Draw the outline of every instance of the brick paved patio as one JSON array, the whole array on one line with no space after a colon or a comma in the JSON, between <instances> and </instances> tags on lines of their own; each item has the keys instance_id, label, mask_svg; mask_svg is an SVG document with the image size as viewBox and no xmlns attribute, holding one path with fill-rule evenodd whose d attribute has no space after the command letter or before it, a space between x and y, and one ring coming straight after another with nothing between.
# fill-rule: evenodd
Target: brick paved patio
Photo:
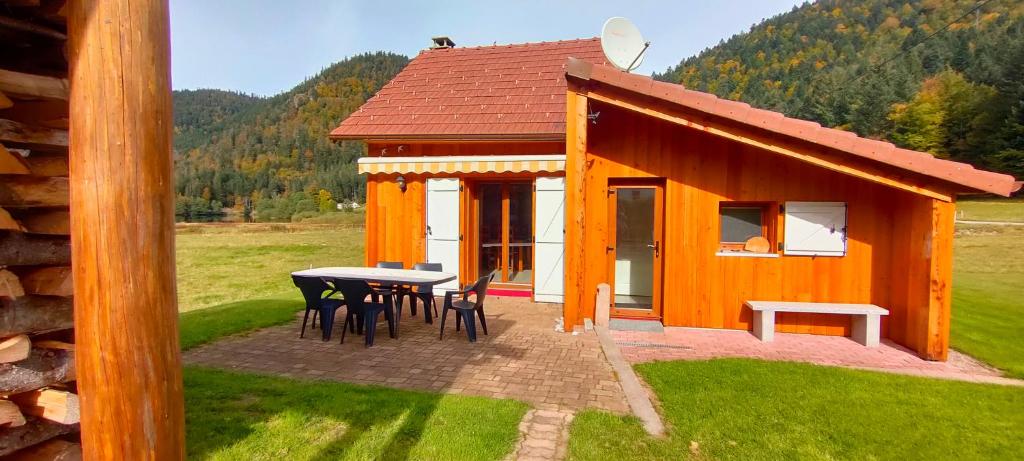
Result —
<instances>
[{"instance_id":1,"label":"brick paved patio","mask_svg":"<svg viewBox=\"0 0 1024 461\"><path fill-rule=\"evenodd\" d=\"M244 336L230 337L185 353L185 363L282 376L337 380L357 384L374 384L402 388L523 400L540 409L576 410L589 407L624 413L629 411L623 392L593 333L574 335L555 332L553 328L561 313L561 305L535 304L521 298L488 297L486 311L490 335L484 336L478 327L478 343L468 343L464 332L454 331L454 315L450 312L444 340L438 340L439 322L429 326L423 322L422 313L411 318L406 310L402 320L399 340L388 338L385 324L379 324L375 347L364 348L361 336L347 335L345 345L338 344L342 319L339 315L334 338L329 342L321 342L319 330L307 330L306 339L297 338L302 318L292 324L260 330Z\"/></svg>"},{"instance_id":2,"label":"brick paved patio","mask_svg":"<svg viewBox=\"0 0 1024 461\"><path fill-rule=\"evenodd\" d=\"M948 362L925 361L907 349L884 338L879 348L867 348L845 337L776 333L774 342L764 343L746 331L666 327L663 333L628 331L613 331L612 335L626 360L636 363L660 360L702 360L725 357L743 357L770 360L799 361L825 365L865 369L949 379L1019 385L1024 382L1001 377L999 372L966 355L951 350Z\"/></svg>"}]
</instances>

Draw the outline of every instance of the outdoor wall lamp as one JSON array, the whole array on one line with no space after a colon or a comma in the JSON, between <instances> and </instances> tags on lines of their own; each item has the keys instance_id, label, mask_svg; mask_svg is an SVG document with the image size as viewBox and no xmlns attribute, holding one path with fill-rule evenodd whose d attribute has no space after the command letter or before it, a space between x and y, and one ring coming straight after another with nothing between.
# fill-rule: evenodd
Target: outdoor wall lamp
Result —
<instances>
[{"instance_id":1,"label":"outdoor wall lamp","mask_svg":"<svg viewBox=\"0 0 1024 461\"><path fill-rule=\"evenodd\" d=\"M403 193L406 191L407 187L405 178L401 175L400 175L396 178L396 182L401 192Z\"/></svg>"}]
</instances>

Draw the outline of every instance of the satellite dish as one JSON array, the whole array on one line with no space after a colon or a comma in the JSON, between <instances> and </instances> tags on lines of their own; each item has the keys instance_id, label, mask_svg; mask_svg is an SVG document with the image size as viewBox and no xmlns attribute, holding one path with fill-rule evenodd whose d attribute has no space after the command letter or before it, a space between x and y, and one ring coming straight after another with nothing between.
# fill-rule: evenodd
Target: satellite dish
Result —
<instances>
[{"instance_id":1,"label":"satellite dish","mask_svg":"<svg viewBox=\"0 0 1024 461\"><path fill-rule=\"evenodd\" d=\"M623 17L612 17L607 20L602 28L601 41L603 51L608 61L615 67L624 71L629 72L639 67L643 60L643 54L651 43L644 40L638 28L630 21Z\"/></svg>"}]
</instances>

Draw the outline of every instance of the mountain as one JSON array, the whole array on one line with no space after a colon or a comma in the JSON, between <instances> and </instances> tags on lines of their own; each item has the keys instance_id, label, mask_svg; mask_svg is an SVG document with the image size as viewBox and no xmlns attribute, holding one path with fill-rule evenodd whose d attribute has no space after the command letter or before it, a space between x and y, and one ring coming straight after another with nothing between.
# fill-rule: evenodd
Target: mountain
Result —
<instances>
[{"instance_id":1,"label":"mountain","mask_svg":"<svg viewBox=\"0 0 1024 461\"><path fill-rule=\"evenodd\" d=\"M1024 2L1017 0L825 0L806 4L761 22L653 77L768 109L941 156L1024 177ZM381 52L352 57L331 66L287 92L269 98L217 90L175 91L175 167L180 215L219 212L222 205L246 210L253 207L259 220L280 220L333 208L335 201L364 199L366 181L356 174L355 160L363 151L356 142L331 143L326 134L408 64L405 56Z\"/></svg>"},{"instance_id":2,"label":"mountain","mask_svg":"<svg viewBox=\"0 0 1024 461\"><path fill-rule=\"evenodd\" d=\"M179 214L190 215L219 211L220 205L241 208L248 204L268 210L279 208L285 216L271 216L267 219L286 219L296 211L313 211L333 200L361 200L365 193L365 181L356 174L355 159L362 154L362 144L354 142L332 143L327 137L329 131L372 96L407 64L409 58L396 54L379 52L355 56L332 65L288 91L271 97L260 97L219 90L187 90L174 92L175 172Z\"/></svg>"},{"instance_id":3,"label":"mountain","mask_svg":"<svg viewBox=\"0 0 1024 461\"><path fill-rule=\"evenodd\" d=\"M202 146L215 134L222 130L224 122L243 111L259 104L263 99L258 97L236 92L213 89L200 89L198 90L181 90L173 92L174 108L175 147L179 150L185 151Z\"/></svg>"},{"instance_id":4,"label":"mountain","mask_svg":"<svg viewBox=\"0 0 1024 461\"><path fill-rule=\"evenodd\" d=\"M875 138L889 140L901 146L1024 177L1024 2L1017 0L826 0L804 5L764 21L653 77L727 98Z\"/></svg>"}]
</instances>

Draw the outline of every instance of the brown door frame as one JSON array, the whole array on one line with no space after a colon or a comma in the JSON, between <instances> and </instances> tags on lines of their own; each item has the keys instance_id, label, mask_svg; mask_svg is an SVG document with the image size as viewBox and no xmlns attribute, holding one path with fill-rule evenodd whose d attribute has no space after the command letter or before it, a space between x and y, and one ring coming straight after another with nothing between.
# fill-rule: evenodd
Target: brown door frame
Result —
<instances>
[{"instance_id":1,"label":"brown door frame","mask_svg":"<svg viewBox=\"0 0 1024 461\"><path fill-rule=\"evenodd\" d=\"M664 243L664 195L665 183L663 179L653 178L622 178L609 180L608 195L607 272L611 291L610 302L611 306L610 315L616 318L653 319L661 319L662 315L663 288L663 256L665 252ZM617 194L619 189L641 189L654 189L654 214L653 233L655 249L652 274L652 309L620 308L615 306L615 277L617 198L611 197Z\"/></svg>"},{"instance_id":2,"label":"brown door frame","mask_svg":"<svg viewBox=\"0 0 1024 461\"><path fill-rule=\"evenodd\" d=\"M509 235L510 213L509 185L514 183L531 184L531 216L535 216L535 190L533 186L535 178L519 176L507 177L486 177L467 178L468 202L468 230L466 239L468 251L470 283L480 277L479 270L479 237L480 223L479 202L480 198L479 187L484 184L501 184L501 260L499 266L501 280L492 281L491 286L495 288L506 288L517 289L532 288L533 283L519 283L505 282L508 278L508 263L510 255L510 239ZM533 238L535 224L531 218L531 236L530 243L531 261L535 261Z\"/></svg>"}]
</instances>

